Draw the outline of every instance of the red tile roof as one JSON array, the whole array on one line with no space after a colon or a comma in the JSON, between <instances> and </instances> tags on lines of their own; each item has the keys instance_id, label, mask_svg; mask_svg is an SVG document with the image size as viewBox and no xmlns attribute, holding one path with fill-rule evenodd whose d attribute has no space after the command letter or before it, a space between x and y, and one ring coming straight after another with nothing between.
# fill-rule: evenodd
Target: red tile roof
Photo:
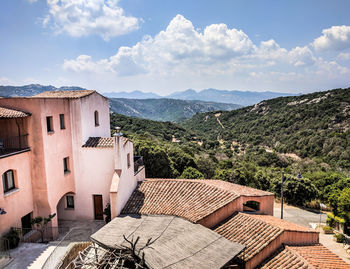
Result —
<instances>
[{"instance_id":1,"label":"red tile roof","mask_svg":"<svg viewBox=\"0 0 350 269\"><path fill-rule=\"evenodd\" d=\"M253 188L241 185L228 182L221 180L204 180L207 184L212 185L216 187L221 188L226 190L237 194L241 196L265 196L274 195L273 193Z\"/></svg>"},{"instance_id":2,"label":"red tile roof","mask_svg":"<svg viewBox=\"0 0 350 269\"><path fill-rule=\"evenodd\" d=\"M266 247L274 240L278 238L283 232L283 229L276 226L272 225L257 218L252 218L251 215L246 214L242 213L238 213L225 221L216 228L214 230L218 233L231 241L246 245L245 251L239 255L239 258L245 261L249 260L256 255Z\"/></svg>"},{"instance_id":3,"label":"red tile roof","mask_svg":"<svg viewBox=\"0 0 350 269\"><path fill-rule=\"evenodd\" d=\"M273 225L279 228L283 229L287 231L292 231L309 232L316 233L315 230L287 221L284 220L273 216L267 215L253 215L253 214L249 216L253 218L259 219L271 225Z\"/></svg>"},{"instance_id":4,"label":"red tile roof","mask_svg":"<svg viewBox=\"0 0 350 269\"><path fill-rule=\"evenodd\" d=\"M350 264L348 264L321 244L309 246L286 246L284 250L279 253L262 266L261 269L273 269L277 268L294 269L300 268L321 269L350 269Z\"/></svg>"},{"instance_id":5,"label":"red tile roof","mask_svg":"<svg viewBox=\"0 0 350 269\"><path fill-rule=\"evenodd\" d=\"M150 179L140 183L132 194L122 211L122 214L145 214L168 215L173 215L181 217L193 222L197 222L238 198L238 195L205 183L205 181L195 180Z\"/></svg>"},{"instance_id":6,"label":"red tile roof","mask_svg":"<svg viewBox=\"0 0 350 269\"><path fill-rule=\"evenodd\" d=\"M307 262L315 268L330 269L336 269L345 268L350 269L350 264L348 264L331 251L321 244L310 246L288 246L286 247L303 257Z\"/></svg>"},{"instance_id":7,"label":"red tile roof","mask_svg":"<svg viewBox=\"0 0 350 269\"><path fill-rule=\"evenodd\" d=\"M198 182L224 190L232 193L239 196L267 196L271 195L271 196L275 195L273 193L257 189L241 185L228 182L221 180L216 180L208 179L204 180L200 179L175 179L155 178L149 178L146 180L153 180L160 181L158 180L186 181Z\"/></svg>"},{"instance_id":8,"label":"red tile roof","mask_svg":"<svg viewBox=\"0 0 350 269\"><path fill-rule=\"evenodd\" d=\"M69 98L67 99L81 98L92 94L93 93L97 92L93 90L76 90L68 91L70 90L66 91L46 91L39 94L33 96L33 98Z\"/></svg>"},{"instance_id":9,"label":"red tile roof","mask_svg":"<svg viewBox=\"0 0 350 269\"><path fill-rule=\"evenodd\" d=\"M278 268L289 269L310 269L314 267L309 266L308 262L299 255L296 253L292 251L287 247L282 251L280 252L270 260L261 267L260 269L274 269Z\"/></svg>"},{"instance_id":10,"label":"red tile roof","mask_svg":"<svg viewBox=\"0 0 350 269\"><path fill-rule=\"evenodd\" d=\"M0 107L0 118L4 119L5 118L21 118L26 117L31 115L31 114L26 112L13 109L6 108L4 107Z\"/></svg>"},{"instance_id":11,"label":"red tile roof","mask_svg":"<svg viewBox=\"0 0 350 269\"><path fill-rule=\"evenodd\" d=\"M83 146L83 147L106 148L113 148L114 144L114 138L112 137L89 137L89 138L85 143Z\"/></svg>"}]
</instances>

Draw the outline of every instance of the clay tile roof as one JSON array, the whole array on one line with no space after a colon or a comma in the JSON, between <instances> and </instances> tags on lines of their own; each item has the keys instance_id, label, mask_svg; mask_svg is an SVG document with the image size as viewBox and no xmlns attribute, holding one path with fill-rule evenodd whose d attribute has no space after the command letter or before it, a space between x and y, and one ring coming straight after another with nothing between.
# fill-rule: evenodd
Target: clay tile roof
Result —
<instances>
[{"instance_id":1,"label":"clay tile roof","mask_svg":"<svg viewBox=\"0 0 350 269\"><path fill-rule=\"evenodd\" d=\"M261 269L272 269L276 268L295 269L301 268L314 269L349 269L350 265L348 264L321 244L309 246L286 246L284 250L280 252L261 267Z\"/></svg>"},{"instance_id":2,"label":"clay tile roof","mask_svg":"<svg viewBox=\"0 0 350 269\"><path fill-rule=\"evenodd\" d=\"M25 117L30 116L30 113L13 109L6 108L4 107L0 107L0 118L21 118Z\"/></svg>"},{"instance_id":3,"label":"clay tile roof","mask_svg":"<svg viewBox=\"0 0 350 269\"><path fill-rule=\"evenodd\" d=\"M245 251L238 256L241 260L247 261L256 255L276 239L283 233L283 229L277 227L263 221L257 218L252 218L251 215L246 214L242 213L237 213L222 223L217 227L213 230L226 238L232 241L245 245L246 247Z\"/></svg>"},{"instance_id":4,"label":"clay tile roof","mask_svg":"<svg viewBox=\"0 0 350 269\"><path fill-rule=\"evenodd\" d=\"M114 146L114 141L113 137L89 137L89 138L83 146L83 147L87 147L92 148L90 147L97 148L110 148Z\"/></svg>"},{"instance_id":5,"label":"clay tile roof","mask_svg":"<svg viewBox=\"0 0 350 269\"><path fill-rule=\"evenodd\" d=\"M345 268L350 269L350 264L348 264L335 254L321 244L310 246L287 246L287 248L298 254L304 258L313 268L331 269L341 269Z\"/></svg>"},{"instance_id":6,"label":"clay tile roof","mask_svg":"<svg viewBox=\"0 0 350 269\"><path fill-rule=\"evenodd\" d=\"M259 268L262 269L273 269L277 268L292 269L312 269L315 267L310 266L306 260L304 259L299 255L293 251L292 251L287 247L282 251L280 252L270 260L261 267Z\"/></svg>"},{"instance_id":7,"label":"clay tile roof","mask_svg":"<svg viewBox=\"0 0 350 269\"><path fill-rule=\"evenodd\" d=\"M140 183L134 191L123 209L121 214L144 214L167 215L175 215L186 219L195 223L231 202L235 200L238 196L222 189L206 184L200 180L178 180L150 179Z\"/></svg>"},{"instance_id":8,"label":"clay tile roof","mask_svg":"<svg viewBox=\"0 0 350 269\"><path fill-rule=\"evenodd\" d=\"M273 216L267 215L253 215L253 214L249 216L253 218L259 219L271 225L273 225L284 230L289 231L308 232L316 233L313 229L309 228L290 222L286 221L282 219L277 218Z\"/></svg>"},{"instance_id":9,"label":"clay tile roof","mask_svg":"<svg viewBox=\"0 0 350 269\"><path fill-rule=\"evenodd\" d=\"M75 90L71 91L67 90L69 91L46 91L39 94L33 96L33 98L69 98L67 99L81 98L89 95L96 92L97 91L91 90Z\"/></svg>"},{"instance_id":10,"label":"clay tile roof","mask_svg":"<svg viewBox=\"0 0 350 269\"><path fill-rule=\"evenodd\" d=\"M253 188L241 185L228 182L220 180L205 180L206 184L212 185L216 187L224 189L242 196L261 196L274 195L273 193Z\"/></svg>"}]
</instances>

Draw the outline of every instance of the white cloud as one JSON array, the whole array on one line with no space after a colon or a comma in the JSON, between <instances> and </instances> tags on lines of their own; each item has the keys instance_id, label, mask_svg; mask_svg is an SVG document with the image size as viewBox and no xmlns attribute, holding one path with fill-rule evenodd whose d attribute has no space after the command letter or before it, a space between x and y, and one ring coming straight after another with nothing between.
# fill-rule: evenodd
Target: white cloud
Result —
<instances>
[{"instance_id":1,"label":"white cloud","mask_svg":"<svg viewBox=\"0 0 350 269\"><path fill-rule=\"evenodd\" d=\"M313 45L316 50L320 51L327 50L331 50L336 51L345 49L350 48L350 26L343 25L341 26L333 26L330 28L322 30L323 35L314 40Z\"/></svg>"},{"instance_id":2,"label":"white cloud","mask_svg":"<svg viewBox=\"0 0 350 269\"><path fill-rule=\"evenodd\" d=\"M43 26L52 25L57 33L66 33L72 36L77 37L85 36L95 34L99 35L106 41L113 37L122 35L138 29L140 21L140 19L130 16L126 16L123 9L118 6L118 0L47 0L49 8L49 14L43 18Z\"/></svg>"},{"instance_id":3,"label":"white cloud","mask_svg":"<svg viewBox=\"0 0 350 269\"><path fill-rule=\"evenodd\" d=\"M254 44L250 38L241 30L228 28L226 24L213 24L208 26L202 31L194 27L192 23L181 15L176 15L165 29L153 37L147 36L133 46L129 47L120 47L116 54L105 59L93 60L89 55L80 55L75 59L65 60L63 66L65 70L71 70L78 74L93 73L108 82L129 87L148 90L152 87L169 87L192 88L210 87L225 88L239 87L243 89L259 88L281 90L287 87L289 89L296 85L308 85L313 87L318 83L331 83L326 79L331 77L333 81L346 82L350 83L350 79L346 74L350 75L349 69L340 65L334 61L325 61L320 57L315 56L311 47L305 46L298 46L289 50L281 47L275 40L264 41L259 44Z\"/></svg>"},{"instance_id":4,"label":"white cloud","mask_svg":"<svg viewBox=\"0 0 350 269\"><path fill-rule=\"evenodd\" d=\"M9 78L5 77L0 77L0 85L10 85L12 82Z\"/></svg>"},{"instance_id":5,"label":"white cloud","mask_svg":"<svg viewBox=\"0 0 350 269\"><path fill-rule=\"evenodd\" d=\"M350 53L340 53L337 55L337 59L342 60L349 60L350 58Z\"/></svg>"}]
</instances>

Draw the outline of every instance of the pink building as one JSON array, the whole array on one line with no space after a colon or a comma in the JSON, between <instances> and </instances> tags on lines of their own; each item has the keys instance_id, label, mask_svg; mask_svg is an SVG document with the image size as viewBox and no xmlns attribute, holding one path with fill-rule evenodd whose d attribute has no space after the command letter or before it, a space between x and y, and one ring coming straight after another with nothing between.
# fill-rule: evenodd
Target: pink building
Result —
<instances>
[{"instance_id":1,"label":"pink building","mask_svg":"<svg viewBox=\"0 0 350 269\"><path fill-rule=\"evenodd\" d=\"M72 220L81 219L103 219L103 208L112 200L111 207L113 216L118 214L135 188L138 180L144 179L145 172L143 168L134 172L133 142L119 135L111 137L110 133L109 104L108 99L94 91L65 91L47 92L31 97L0 98L0 173L2 181L0 188L0 207L7 213L0 216L0 235L8 231L10 227L30 228L30 218L37 216L45 217L54 213L58 214L50 223L54 227L58 225L58 219Z\"/></svg>"}]
</instances>

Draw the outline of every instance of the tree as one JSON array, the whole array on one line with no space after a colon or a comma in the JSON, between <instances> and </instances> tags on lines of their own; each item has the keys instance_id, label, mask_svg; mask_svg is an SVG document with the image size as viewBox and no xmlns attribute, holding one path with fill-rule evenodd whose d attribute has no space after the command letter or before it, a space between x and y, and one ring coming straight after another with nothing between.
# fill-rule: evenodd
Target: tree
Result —
<instances>
[{"instance_id":1,"label":"tree","mask_svg":"<svg viewBox=\"0 0 350 269\"><path fill-rule=\"evenodd\" d=\"M52 214L51 216L51 214L46 218L39 216L36 217L31 220L31 224L36 228L37 232L38 230L41 234L41 241L44 242L44 233L46 229L48 224L56 215L56 213Z\"/></svg>"},{"instance_id":2,"label":"tree","mask_svg":"<svg viewBox=\"0 0 350 269\"><path fill-rule=\"evenodd\" d=\"M183 172L180 177L180 178L187 179L204 179L204 175L196 169L192 167L187 167Z\"/></svg>"}]
</instances>

